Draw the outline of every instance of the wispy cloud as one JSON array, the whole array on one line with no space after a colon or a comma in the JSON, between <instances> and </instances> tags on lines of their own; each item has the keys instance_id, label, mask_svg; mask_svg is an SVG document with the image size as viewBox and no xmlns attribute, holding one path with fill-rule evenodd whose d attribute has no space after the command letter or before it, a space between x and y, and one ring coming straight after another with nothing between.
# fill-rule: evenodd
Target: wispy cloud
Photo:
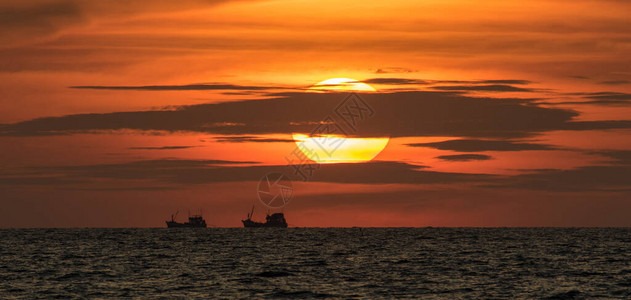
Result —
<instances>
[{"instance_id":1,"label":"wispy cloud","mask_svg":"<svg viewBox=\"0 0 631 300\"><path fill-rule=\"evenodd\" d=\"M590 191L631 191L631 165L628 160L629 153L618 153L623 159L614 164L582 167L568 170L559 170L551 169L530 171L522 174L505 176L431 171L425 167L400 162L384 161L376 161L367 163L322 165L309 181L344 184L411 184L415 185L467 183L473 186L491 188L556 191L561 192ZM130 189L152 189L159 187L171 189L186 188L192 185L228 182L237 182L258 181L262 175L272 172L287 172L287 165L251 165L255 162L248 162L209 160L188 160L164 159L162 160L134 161L128 163L72 166L30 167L27 172L3 173L0 177L0 186L51 186L62 189L95 189L106 190L120 187L115 181L142 182L145 184ZM490 159L486 156L472 156L468 159ZM456 154L452 160L458 161Z\"/></svg>"},{"instance_id":2,"label":"wispy cloud","mask_svg":"<svg viewBox=\"0 0 631 300\"><path fill-rule=\"evenodd\" d=\"M394 85L424 85L432 83L430 82L432 81L418 79L400 78L369 78L361 81L368 84L373 84Z\"/></svg>"},{"instance_id":3,"label":"wispy cloud","mask_svg":"<svg viewBox=\"0 0 631 300\"><path fill-rule=\"evenodd\" d=\"M347 95L346 93L317 93L296 92L271 94L271 98L252 100L183 106L171 110L122 112L98 114L82 114L42 118L11 124L0 125L0 135L31 136L53 134L70 134L74 132L129 129L153 131L189 131L230 135L286 134L296 132L311 132L316 124L333 111ZM356 134L360 136L389 136L393 137L416 136L449 136L510 138L530 136L538 132L563 129L576 130L614 128L629 128L631 122L573 122L572 118L579 114L570 110L534 106L529 100L506 98L501 99L472 97L446 92L411 91L360 95L377 113L360 127Z\"/></svg>"},{"instance_id":4,"label":"wispy cloud","mask_svg":"<svg viewBox=\"0 0 631 300\"><path fill-rule=\"evenodd\" d=\"M395 67L389 67L387 68L380 68L376 70L375 71L376 74L380 74L397 73L412 73L417 71L412 69L407 68Z\"/></svg>"},{"instance_id":5,"label":"wispy cloud","mask_svg":"<svg viewBox=\"0 0 631 300\"><path fill-rule=\"evenodd\" d=\"M631 82L631 81L627 80L611 80L607 81L603 81L599 82L599 84L610 85L617 85L630 84Z\"/></svg>"},{"instance_id":6,"label":"wispy cloud","mask_svg":"<svg viewBox=\"0 0 631 300\"><path fill-rule=\"evenodd\" d=\"M483 160L488 160L492 159L492 157L488 155L474 154L461 154L457 155L446 155L438 156L435 158L448 161L464 162L468 161Z\"/></svg>"},{"instance_id":7,"label":"wispy cloud","mask_svg":"<svg viewBox=\"0 0 631 300\"><path fill-rule=\"evenodd\" d=\"M371 78L362 80L362 82L371 84L394 85L423 85L446 84L454 84L489 85L489 84L493 85L497 84L502 85L527 85L534 82L528 80L510 79L484 80L441 80L421 79L409 78L387 77L378 77L376 78Z\"/></svg>"},{"instance_id":8,"label":"wispy cloud","mask_svg":"<svg viewBox=\"0 0 631 300\"><path fill-rule=\"evenodd\" d=\"M515 151L538 150L555 150L556 148L550 145L526 142L521 142L506 140L492 140L470 139L459 139L455 140L450 140L438 142L424 143L415 143L407 144L407 146L416 147L427 147L442 150L449 150L461 152L471 152L494 151Z\"/></svg>"},{"instance_id":9,"label":"wispy cloud","mask_svg":"<svg viewBox=\"0 0 631 300\"><path fill-rule=\"evenodd\" d=\"M513 188L533 190L558 191L568 192L591 191L631 191L631 167L627 165L621 166L589 166L568 170L541 170L537 172L518 175L505 178L498 182L490 184L489 187L500 188Z\"/></svg>"},{"instance_id":10,"label":"wispy cloud","mask_svg":"<svg viewBox=\"0 0 631 300\"><path fill-rule=\"evenodd\" d=\"M462 85L440 86L434 86L430 87L431 89L449 91L479 91L502 92L534 92L538 90L528 88L516 87L511 85L499 84L494 84L492 85Z\"/></svg>"},{"instance_id":11,"label":"wispy cloud","mask_svg":"<svg viewBox=\"0 0 631 300\"><path fill-rule=\"evenodd\" d=\"M270 138L264 138L253 136L220 136L213 139L218 142L237 143L251 142L262 143L292 143L295 141L292 139Z\"/></svg>"},{"instance_id":12,"label":"wispy cloud","mask_svg":"<svg viewBox=\"0 0 631 300\"><path fill-rule=\"evenodd\" d=\"M78 89L86 89L109 90L136 90L140 91L144 90L149 91L156 91L199 90L268 90L291 89L299 89L297 88L292 88L277 86L250 86L216 83L218 84L198 84L176 85L156 85L134 86L72 86L69 88Z\"/></svg>"},{"instance_id":13,"label":"wispy cloud","mask_svg":"<svg viewBox=\"0 0 631 300\"><path fill-rule=\"evenodd\" d=\"M195 147L199 147L197 146L162 146L160 147L130 147L127 149L136 150L170 150L187 149Z\"/></svg>"},{"instance_id":14,"label":"wispy cloud","mask_svg":"<svg viewBox=\"0 0 631 300\"><path fill-rule=\"evenodd\" d=\"M24 185L62 185L65 181L69 184L84 183L100 179L125 180L141 180L159 182L171 185L188 185L224 182L257 181L265 174L272 172L287 172L287 165L250 165L256 162L205 160L189 160L164 159L158 160L133 161L128 163L30 168L30 173L17 176L8 173L0 177L0 185L13 185L19 182ZM397 162L376 161L367 163L322 165L310 180L316 182L383 184L393 183L426 184L484 181L495 176L478 174L448 173L424 170L426 167ZM294 180L302 180L297 175ZM42 181L42 176L49 176ZM246 164L240 167L236 164Z\"/></svg>"},{"instance_id":15,"label":"wispy cloud","mask_svg":"<svg viewBox=\"0 0 631 300\"><path fill-rule=\"evenodd\" d=\"M572 96L576 96L581 97L576 101L558 101L538 102L538 104L555 105L590 105L613 106L622 106L631 104L631 93L615 92L594 92L592 93L569 93L566 95ZM587 99L589 100L582 100Z\"/></svg>"},{"instance_id":16,"label":"wispy cloud","mask_svg":"<svg viewBox=\"0 0 631 300\"><path fill-rule=\"evenodd\" d=\"M613 101L627 101L631 100L631 93L611 92L599 92L595 93L590 93L585 95L584 97L590 99Z\"/></svg>"},{"instance_id":17,"label":"wispy cloud","mask_svg":"<svg viewBox=\"0 0 631 300\"><path fill-rule=\"evenodd\" d=\"M615 160L615 164L622 165L631 165L631 150L605 150L603 151L595 151L590 153L595 154L596 154L604 156Z\"/></svg>"},{"instance_id":18,"label":"wispy cloud","mask_svg":"<svg viewBox=\"0 0 631 300\"><path fill-rule=\"evenodd\" d=\"M195 8L199 9L225 2L221 0L184 0L176 5L167 1L160 0L149 3L137 0L132 0L121 3L112 2L107 4L80 0L49 0L47 1L31 1L4 3L0 6L0 38L8 43L1 44L0 48L16 46L37 42L44 38L49 37L63 30L85 24L95 20L112 19L155 12L173 12Z\"/></svg>"}]
</instances>

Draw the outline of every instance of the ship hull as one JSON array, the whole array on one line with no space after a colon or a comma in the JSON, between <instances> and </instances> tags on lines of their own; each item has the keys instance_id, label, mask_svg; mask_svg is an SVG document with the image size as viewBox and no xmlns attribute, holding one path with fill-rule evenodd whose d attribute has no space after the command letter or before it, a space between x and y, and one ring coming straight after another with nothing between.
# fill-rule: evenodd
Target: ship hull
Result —
<instances>
[{"instance_id":1,"label":"ship hull","mask_svg":"<svg viewBox=\"0 0 631 300\"><path fill-rule=\"evenodd\" d=\"M206 224L195 224L185 223L171 222L167 221L166 224L167 224L167 228L207 228Z\"/></svg>"},{"instance_id":2,"label":"ship hull","mask_svg":"<svg viewBox=\"0 0 631 300\"><path fill-rule=\"evenodd\" d=\"M245 228L286 228L289 226L285 223L266 223L256 222L249 220L242 220L243 224Z\"/></svg>"}]
</instances>

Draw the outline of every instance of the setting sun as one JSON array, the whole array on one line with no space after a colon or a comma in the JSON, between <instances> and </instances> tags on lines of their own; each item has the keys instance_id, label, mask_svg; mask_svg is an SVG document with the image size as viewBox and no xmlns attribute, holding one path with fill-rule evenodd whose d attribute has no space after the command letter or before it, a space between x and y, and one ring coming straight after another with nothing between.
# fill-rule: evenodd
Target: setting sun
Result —
<instances>
[{"instance_id":1,"label":"setting sun","mask_svg":"<svg viewBox=\"0 0 631 300\"><path fill-rule=\"evenodd\" d=\"M309 88L313 90L328 91L348 91L371 92L376 92L376 89L369 85L354 79L346 78L332 78L320 82Z\"/></svg>"},{"instance_id":2,"label":"setting sun","mask_svg":"<svg viewBox=\"0 0 631 300\"><path fill-rule=\"evenodd\" d=\"M293 134L293 137L299 149L311 160L318 163L354 163L370 161L376 157L387 145L389 138L351 138L332 135L310 137L305 134Z\"/></svg>"},{"instance_id":3,"label":"setting sun","mask_svg":"<svg viewBox=\"0 0 631 300\"><path fill-rule=\"evenodd\" d=\"M328 135L324 134L315 136L309 136L308 134L294 133L293 138L300 150L311 160L318 163L354 163L370 161L376 157L386 146L389 140L387 137L375 138L348 137L337 135ZM320 82L309 88L314 90L323 91L376 92L377 90L371 86L358 80L347 78L332 78Z\"/></svg>"}]
</instances>

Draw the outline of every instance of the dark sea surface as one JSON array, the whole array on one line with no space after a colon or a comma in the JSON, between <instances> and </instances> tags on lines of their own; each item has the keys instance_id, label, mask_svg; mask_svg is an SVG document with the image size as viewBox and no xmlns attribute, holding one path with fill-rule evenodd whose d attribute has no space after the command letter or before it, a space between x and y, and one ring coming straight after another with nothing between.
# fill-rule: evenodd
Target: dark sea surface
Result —
<instances>
[{"instance_id":1,"label":"dark sea surface","mask_svg":"<svg viewBox=\"0 0 631 300\"><path fill-rule=\"evenodd\" d=\"M540 299L631 298L631 229L602 228L598 229L527 228L519 229L493 228L412 228L284 229L250 228L219 229L0 229L0 298L219 298L380 298L485 299L529 298Z\"/></svg>"}]
</instances>

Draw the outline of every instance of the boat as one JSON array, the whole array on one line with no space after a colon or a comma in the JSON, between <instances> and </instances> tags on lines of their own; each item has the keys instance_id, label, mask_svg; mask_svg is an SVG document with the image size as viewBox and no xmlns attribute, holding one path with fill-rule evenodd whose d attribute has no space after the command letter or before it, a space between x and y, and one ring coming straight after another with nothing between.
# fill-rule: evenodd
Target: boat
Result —
<instances>
[{"instance_id":1,"label":"boat","mask_svg":"<svg viewBox=\"0 0 631 300\"><path fill-rule=\"evenodd\" d=\"M206 228L207 226L206 222L203 218L201 214L201 212L197 215L193 215L189 216L189 221L184 223L179 223L175 221L178 213L177 211L175 215L171 215L171 219L170 221L166 221L167 227L168 228Z\"/></svg>"},{"instance_id":2,"label":"boat","mask_svg":"<svg viewBox=\"0 0 631 300\"><path fill-rule=\"evenodd\" d=\"M254 211L254 206L251 212L247 215L247 219L242 221L245 228L253 227L272 228L287 228L288 226L283 213L276 213L266 216L266 223L253 221L252 218Z\"/></svg>"}]
</instances>

